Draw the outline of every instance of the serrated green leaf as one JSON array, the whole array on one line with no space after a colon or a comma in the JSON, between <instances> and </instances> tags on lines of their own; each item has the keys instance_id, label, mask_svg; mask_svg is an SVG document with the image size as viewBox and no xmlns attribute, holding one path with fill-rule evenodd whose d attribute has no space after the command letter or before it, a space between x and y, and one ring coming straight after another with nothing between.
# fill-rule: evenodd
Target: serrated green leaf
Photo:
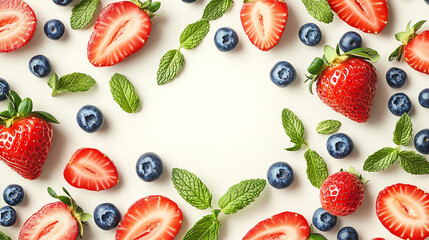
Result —
<instances>
[{"instance_id":1,"label":"serrated green leaf","mask_svg":"<svg viewBox=\"0 0 429 240\"><path fill-rule=\"evenodd\" d=\"M398 145L408 146L412 137L412 123L410 118L408 114L404 113L397 122L393 137L393 142Z\"/></svg>"},{"instance_id":2,"label":"serrated green leaf","mask_svg":"<svg viewBox=\"0 0 429 240\"><path fill-rule=\"evenodd\" d=\"M429 174L429 163L425 157L412 151L400 151L398 159L400 164L403 169L407 172L414 175L418 175Z\"/></svg>"},{"instance_id":3,"label":"serrated green leaf","mask_svg":"<svg viewBox=\"0 0 429 240\"><path fill-rule=\"evenodd\" d=\"M373 154L368 157L365 161L363 168L363 170L370 172L378 172L386 169L397 160L398 156L398 150L397 150L393 148L387 147L379 150Z\"/></svg>"},{"instance_id":4,"label":"serrated green leaf","mask_svg":"<svg viewBox=\"0 0 429 240\"><path fill-rule=\"evenodd\" d=\"M206 36L210 29L210 25L208 21L203 19L196 22L188 25L183 31L181 34L180 39L180 43L182 47L186 49L190 49L194 48L201 43L205 36Z\"/></svg>"},{"instance_id":5,"label":"serrated green leaf","mask_svg":"<svg viewBox=\"0 0 429 240\"><path fill-rule=\"evenodd\" d=\"M306 8L307 12L317 20L321 22L327 23L331 23L333 20L333 16L334 16L332 12L328 2L325 0L302 0Z\"/></svg>"},{"instance_id":6,"label":"serrated green leaf","mask_svg":"<svg viewBox=\"0 0 429 240\"><path fill-rule=\"evenodd\" d=\"M351 56L356 56L362 58L368 59L370 62L375 63L380 59L380 55L375 50L368 48L356 48L345 53L346 55Z\"/></svg>"},{"instance_id":7,"label":"serrated green leaf","mask_svg":"<svg viewBox=\"0 0 429 240\"><path fill-rule=\"evenodd\" d=\"M53 89L52 96L54 96L60 93L65 92L77 92L79 91L83 92L89 90L96 83L94 79L90 76L86 74L82 73L80 73L74 72L76 73L69 74L62 77L57 81L55 81L55 77L53 78L51 77L48 83L49 86ZM51 82L51 78L53 79Z\"/></svg>"},{"instance_id":8,"label":"serrated green leaf","mask_svg":"<svg viewBox=\"0 0 429 240\"><path fill-rule=\"evenodd\" d=\"M216 240L218 239L219 231L221 226L220 222L216 219L214 215L210 214L205 216L201 219L189 230L188 231L183 238L183 240Z\"/></svg>"},{"instance_id":9,"label":"serrated green leaf","mask_svg":"<svg viewBox=\"0 0 429 240\"><path fill-rule=\"evenodd\" d=\"M0 232L0 240L11 240L11 238L6 235L2 232Z\"/></svg>"},{"instance_id":10,"label":"serrated green leaf","mask_svg":"<svg viewBox=\"0 0 429 240\"><path fill-rule=\"evenodd\" d=\"M28 98L26 98L19 104L18 108L18 112L17 110L19 116L22 117L27 117L32 111L33 107L32 100Z\"/></svg>"},{"instance_id":11,"label":"serrated green leaf","mask_svg":"<svg viewBox=\"0 0 429 240\"><path fill-rule=\"evenodd\" d=\"M330 134L334 133L340 128L341 124L341 122L336 120L326 120L319 123L316 128L316 132L320 134Z\"/></svg>"},{"instance_id":12,"label":"serrated green leaf","mask_svg":"<svg viewBox=\"0 0 429 240\"><path fill-rule=\"evenodd\" d=\"M99 0L81 0L79 3L74 6L72 10L72 14L70 20L70 24L73 30L74 29L80 29L88 25L89 23L92 19L96 10L99 5Z\"/></svg>"},{"instance_id":13,"label":"serrated green leaf","mask_svg":"<svg viewBox=\"0 0 429 240\"><path fill-rule=\"evenodd\" d=\"M226 194L220 198L218 204L219 206L225 214L233 214L242 209L248 205L256 199L264 189L267 181L260 179L252 179L250 180L246 180L239 183L229 188Z\"/></svg>"},{"instance_id":14,"label":"serrated green leaf","mask_svg":"<svg viewBox=\"0 0 429 240\"><path fill-rule=\"evenodd\" d=\"M56 123L59 124L59 121L52 115L46 112L42 111L35 111L30 114L32 116L34 116L44 120L52 123Z\"/></svg>"},{"instance_id":15,"label":"serrated green leaf","mask_svg":"<svg viewBox=\"0 0 429 240\"><path fill-rule=\"evenodd\" d=\"M170 50L161 58L158 71L157 74L157 81L158 85L162 85L167 83L174 79L174 78L182 67L183 67L184 60L184 56L181 54L179 50Z\"/></svg>"},{"instance_id":16,"label":"serrated green leaf","mask_svg":"<svg viewBox=\"0 0 429 240\"><path fill-rule=\"evenodd\" d=\"M193 206L197 208L202 210L211 207L212 196L205 184L194 174L188 171L183 169L173 168L172 173L172 179L174 186L183 199Z\"/></svg>"},{"instance_id":17,"label":"serrated green leaf","mask_svg":"<svg viewBox=\"0 0 429 240\"><path fill-rule=\"evenodd\" d=\"M140 101L138 96L134 90L134 87L126 77L120 74L116 73L111 78L110 83L109 81L110 89L111 93L115 102L119 104L119 105L124 111L128 113L132 113L136 112L140 105Z\"/></svg>"},{"instance_id":18,"label":"serrated green leaf","mask_svg":"<svg viewBox=\"0 0 429 240\"><path fill-rule=\"evenodd\" d=\"M323 158L319 156L320 155L316 152L312 150L307 150L304 155L305 158L307 163L307 176L313 186L317 188L320 188L323 182L328 176L328 171L327 166Z\"/></svg>"},{"instance_id":19,"label":"serrated green leaf","mask_svg":"<svg viewBox=\"0 0 429 240\"><path fill-rule=\"evenodd\" d=\"M202 19L209 20L207 21L215 20L221 17L229 10L231 6L233 1L231 0L211 0L207 5L204 10L203 14Z\"/></svg>"},{"instance_id":20,"label":"serrated green leaf","mask_svg":"<svg viewBox=\"0 0 429 240\"><path fill-rule=\"evenodd\" d=\"M282 111L282 121L284 129L286 133L289 137L291 142L295 144L295 146L290 148L287 148L291 151L296 151L300 149L302 145L305 141L304 136L304 127L302 123L294 113L290 110L286 108Z\"/></svg>"}]
</instances>

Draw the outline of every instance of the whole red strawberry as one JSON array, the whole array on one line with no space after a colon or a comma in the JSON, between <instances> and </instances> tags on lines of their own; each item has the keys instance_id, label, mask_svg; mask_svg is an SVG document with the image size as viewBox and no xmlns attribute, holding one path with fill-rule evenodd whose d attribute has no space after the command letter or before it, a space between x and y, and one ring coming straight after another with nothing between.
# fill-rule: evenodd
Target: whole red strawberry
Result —
<instances>
[{"instance_id":1,"label":"whole red strawberry","mask_svg":"<svg viewBox=\"0 0 429 240\"><path fill-rule=\"evenodd\" d=\"M368 120L377 86L377 77L376 70L371 62L378 62L379 56L376 51L366 48L358 48L350 51L342 55L340 55L338 46L336 52L331 46L325 46L325 52L323 59L317 58L313 61L308 70L311 74L308 80L311 80L310 87L310 91L312 91L312 84L316 81L316 89L319 97L323 102L334 110L354 121L359 122L364 122Z\"/></svg>"},{"instance_id":2,"label":"whole red strawberry","mask_svg":"<svg viewBox=\"0 0 429 240\"><path fill-rule=\"evenodd\" d=\"M395 34L395 38L403 44L397 48L389 57L389 61L395 60L400 61L403 54L406 61L411 67L420 72L427 74L429 74L429 30L424 31L420 34L415 33L422 27L426 20L416 23L411 29L410 25L411 23L410 21L406 27L406 31Z\"/></svg>"},{"instance_id":3,"label":"whole red strawberry","mask_svg":"<svg viewBox=\"0 0 429 240\"><path fill-rule=\"evenodd\" d=\"M28 97L22 100L16 92L10 91L8 97L9 97L8 110L0 113L0 159L20 175L25 178L32 180L38 178L41 174L43 166L48 156L50 150L53 137L53 129L49 122L59 123L52 115L45 112L38 111L32 113L32 101Z\"/></svg>"},{"instance_id":4,"label":"whole red strawberry","mask_svg":"<svg viewBox=\"0 0 429 240\"><path fill-rule=\"evenodd\" d=\"M357 210L361 205L363 201L364 195L364 184L366 181L356 175L356 171L354 168L350 168L349 172L345 171L341 171L336 173L325 179L320 189L320 198L322 207L327 211L333 215L338 216L347 216L351 214Z\"/></svg>"}]
</instances>

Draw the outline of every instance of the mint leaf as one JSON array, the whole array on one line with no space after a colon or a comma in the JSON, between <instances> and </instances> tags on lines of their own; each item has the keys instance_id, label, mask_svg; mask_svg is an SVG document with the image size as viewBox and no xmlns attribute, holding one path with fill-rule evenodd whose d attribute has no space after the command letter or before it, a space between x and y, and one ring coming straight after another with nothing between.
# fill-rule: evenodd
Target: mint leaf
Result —
<instances>
[{"instance_id":1,"label":"mint leaf","mask_svg":"<svg viewBox=\"0 0 429 240\"><path fill-rule=\"evenodd\" d=\"M221 225L220 223L213 214L210 214L205 216L201 219L189 230L188 231L183 238L183 240L217 240L218 238L219 232Z\"/></svg>"},{"instance_id":2,"label":"mint leaf","mask_svg":"<svg viewBox=\"0 0 429 240\"><path fill-rule=\"evenodd\" d=\"M327 166L323 158L319 156L320 155L316 152L312 150L307 150L304 155L305 158L307 163L307 176L313 186L317 188L320 188L323 182L328 176L328 171Z\"/></svg>"},{"instance_id":3,"label":"mint leaf","mask_svg":"<svg viewBox=\"0 0 429 240\"><path fill-rule=\"evenodd\" d=\"M320 134L331 134L335 132L340 128L341 124L341 122L336 120L326 120L321 122L320 122L316 128L316 132Z\"/></svg>"},{"instance_id":4,"label":"mint leaf","mask_svg":"<svg viewBox=\"0 0 429 240\"><path fill-rule=\"evenodd\" d=\"M363 168L363 170L370 172L378 172L386 169L397 160L398 156L398 150L393 148L387 147L376 152L368 157L365 161Z\"/></svg>"},{"instance_id":5,"label":"mint leaf","mask_svg":"<svg viewBox=\"0 0 429 240\"><path fill-rule=\"evenodd\" d=\"M184 60L184 56L181 54L179 50L170 50L161 58L158 71L157 74L157 79L158 85L162 85L167 83L171 81L177 74L182 67L183 65Z\"/></svg>"},{"instance_id":6,"label":"mint leaf","mask_svg":"<svg viewBox=\"0 0 429 240\"><path fill-rule=\"evenodd\" d=\"M202 18L203 19L211 21L211 20L215 20L223 16L230 8L233 1L231 0L211 0L207 5L204 10Z\"/></svg>"},{"instance_id":7,"label":"mint leaf","mask_svg":"<svg viewBox=\"0 0 429 240\"><path fill-rule=\"evenodd\" d=\"M404 113L397 122L396 125L395 132L394 130L393 142L398 145L402 145L405 146L409 145L410 141L412 137L412 123L410 118L408 114Z\"/></svg>"},{"instance_id":8,"label":"mint leaf","mask_svg":"<svg viewBox=\"0 0 429 240\"><path fill-rule=\"evenodd\" d=\"M412 151L401 151L399 154L399 162L403 169L407 172L416 175L429 174L429 163L424 156L423 156Z\"/></svg>"},{"instance_id":9,"label":"mint leaf","mask_svg":"<svg viewBox=\"0 0 429 240\"><path fill-rule=\"evenodd\" d=\"M291 142L295 144L295 146L291 148L287 148L286 150L291 151L296 151L300 149L303 143L304 144L305 143L304 134L304 127L302 123L294 113L290 110L286 108L285 108L282 113L282 121L284 129L286 133L290 138Z\"/></svg>"},{"instance_id":10,"label":"mint leaf","mask_svg":"<svg viewBox=\"0 0 429 240\"><path fill-rule=\"evenodd\" d=\"M172 173L172 179L174 186L183 199L193 206L197 208L202 210L211 207L212 196L205 184L196 176L192 173L183 169L173 168Z\"/></svg>"},{"instance_id":11,"label":"mint leaf","mask_svg":"<svg viewBox=\"0 0 429 240\"><path fill-rule=\"evenodd\" d=\"M140 105L140 101L138 96L135 92L133 86L126 77L120 74L116 73L111 78L110 83L110 89L114 99L124 111L128 113L132 113L136 112Z\"/></svg>"},{"instance_id":12,"label":"mint leaf","mask_svg":"<svg viewBox=\"0 0 429 240\"><path fill-rule=\"evenodd\" d=\"M260 179L252 179L250 180L246 180L239 183L229 188L226 194L220 198L218 204L219 206L225 214L232 214L237 212L237 211L242 209L248 205L256 199L264 189L267 181Z\"/></svg>"},{"instance_id":13,"label":"mint leaf","mask_svg":"<svg viewBox=\"0 0 429 240\"><path fill-rule=\"evenodd\" d=\"M54 96L60 93L68 91L69 92L74 92L81 91L81 92L89 90L96 82L95 81L91 76L81 73L73 73L64 76L59 79L58 78L55 73L50 79L49 78L48 85L53 89L52 96Z\"/></svg>"},{"instance_id":14,"label":"mint leaf","mask_svg":"<svg viewBox=\"0 0 429 240\"><path fill-rule=\"evenodd\" d=\"M210 25L208 21L209 20L200 20L196 22L191 24L190 24L185 28L181 34L180 39L180 43L182 47L186 49L190 49L194 48L201 43L205 36L206 36L210 29Z\"/></svg>"},{"instance_id":15,"label":"mint leaf","mask_svg":"<svg viewBox=\"0 0 429 240\"><path fill-rule=\"evenodd\" d=\"M307 10L307 12L317 20L321 22L327 23L331 23L333 20L333 16L334 16L332 12L328 2L325 0L302 0Z\"/></svg>"},{"instance_id":16,"label":"mint leaf","mask_svg":"<svg viewBox=\"0 0 429 240\"><path fill-rule=\"evenodd\" d=\"M92 19L96 10L99 5L99 0L81 0L79 3L74 6L72 10L72 14L70 20L70 24L73 30L74 29L80 29L84 27L89 24L89 23Z\"/></svg>"},{"instance_id":17,"label":"mint leaf","mask_svg":"<svg viewBox=\"0 0 429 240\"><path fill-rule=\"evenodd\" d=\"M0 232L0 240L11 240L11 238L6 235L2 232Z\"/></svg>"}]
</instances>

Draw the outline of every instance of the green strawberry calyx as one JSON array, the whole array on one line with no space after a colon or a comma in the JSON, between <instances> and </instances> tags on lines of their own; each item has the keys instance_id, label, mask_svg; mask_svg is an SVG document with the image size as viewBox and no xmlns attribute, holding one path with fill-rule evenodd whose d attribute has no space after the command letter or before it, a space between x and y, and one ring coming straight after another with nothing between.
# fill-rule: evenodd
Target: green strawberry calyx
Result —
<instances>
[{"instance_id":1,"label":"green strawberry calyx","mask_svg":"<svg viewBox=\"0 0 429 240\"><path fill-rule=\"evenodd\" d=\"M416 33L422 26L426 21L427 20L422 20L413 25L412 29L411 26L411 21L407 24L405 32L400 32L395 34L395 39L403 43L389 56L389 61L391 61L395 60L400 61L402 57L404 50L404 49L417 35Z\"/></svg>"},{"instance_id":2,"label":"green strawberry calyx","mask_svg":"<svg viewBox=\"0 0 429 240\"><path fill-rule=\"evenodd\" d=\"M310 81L309 86L309 90L313 95L312 88L313 84L318 80L324 70L327 68L338 65L343 62L351 58L360 58L365 59L373 63L377 62L380 59L380 55L374 50L370 48L357 48L344 53L341 55L338 43L335 49L327 44L324 48L324 54L322 58L318 57L315 58L307 69L310 75L306 75L307 79L305 82Z\"/></svg>"},{"instance_id":3,"label":"green strawberry calyx","mask_svg":"<svg viewBox=\"0 0 429 240\"><path fill-rule=\"evenodd\" d=\"M7 128L11 127L14 122L20 119L26 118L32 116L42 119L48 122L59 123L57 119L49 113L42 111L33 111L33 104L30 98L21 99L21 97L15 92L11 90L7 95L8 101L9 99L8 106L8 110L0 112L0 124Z\"/></svg>"},{"instance_id":4,"label":"green strawberry calyx","mask_svg":"<svg viewBox=\"0 0 429 240\"><path fill-rule=\"evenodd\" d=\"M347 172L354 175L355 176L364 184L368 183L370 181L365 179L364 179L361 174L358 174L356 169L355 168L351 166L348 171L346 171L342 169L340 169L340 171L345 172Z\"/></svg>"},{"instance_id":5,"label":"green strawberry calyx","mask_svg":"<svg viewBox=\"0 0 429 240\"><path fill-rule=\"evenodd\" d=\"M130 0L131 2L135 4L151 18L158 15L159 14L155 14L156 11L160 9L161 3L157 1L153 2L151 1L153 0L148 0L144 2L142 2L138 0Z\"/></svg>"},{"instance_id":6,"label":"green strawberry calyx","mask_svg":"<svg viewBox=\"0 0 429 240\"><path fill-rule=\"evenodd\" d=\"M48 187L47 190L50 196L61 201L63 203L70 207L69 208L70 212L77 222L79 227L79 234L82 239L83 233L83 224L87 224L84 222L86 222L91 219L92 215L89 214L84 212L82 208L78 206L76 202L71 196L69 192L63 187L62 189L67 196L58 196L52 188Z\"/></svg>"}]
</instances>

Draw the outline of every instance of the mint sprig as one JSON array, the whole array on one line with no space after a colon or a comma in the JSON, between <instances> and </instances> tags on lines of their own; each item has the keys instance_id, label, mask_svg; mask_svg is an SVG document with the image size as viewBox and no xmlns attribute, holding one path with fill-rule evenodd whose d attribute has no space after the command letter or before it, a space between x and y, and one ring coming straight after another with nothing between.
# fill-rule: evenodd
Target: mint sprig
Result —
<instances>
[{"instance_id":1,"label":"mint sprig","mask_svg":"<svg viewBox=\"0 0 429 240\"><path fill-rule=\"evenodd\" d=\"M72 10L72 14L70 20L70 24L73 30L84 28L83 27L87 26L94 16L94 14L99 5L100 1L98 0L81 0L79 3L74 6Z\"/></svg>"},{"instance_id":2,"label":"mint sprig","mask_svg":"<svg viewBox=\"0 0 429 240\"><path fill-rule=\"evenodd\" d=\"M222 212L225 214L233 214L247 206L257 198L264 189L267 181L260 179L249 179L251 180L246 180L232 186L219 200L218 204L220 209L214 209L211 214L205 216L195 224L192 228L188 230L183 239L184 240L193 240L197 239L206 240L217 240L221 226L220 222L218 220L218 215ZM212 196L205 184L194 174L186 170L182 169L174 168L172 174L172 179L174 186L183 199L198 209L204 209L211 208L211 202Z\"/></svg>"},{"instance_id":3,"label":"mint sprig","mask_svg":"<svg viewBox=\"0 0 429 240\"><path fill-rule=\"evenodd\" d=\"M336 132L340 128L341 124L341 122L337 120L326 120L319 123L316 128L316 132L320 134L332 134Z\"/></svg>"},{"instance_id":4,"label":"mint sprig","mask_svg":"<svg viewBox=\"0 0 429 240\"><path fill-rule=\"evenodd\" d=\"M59 78L57 74L55 73L51 76L47 83L52 89L52 96L56 96L58 94L65 92L83 92L88 91L91 87L95 85L95 80L90 76L86 74L82 73L74 72L76 73L69 74Z\"/></svg>"},{"instance_id":5,"label":"mint sprig","mask_svg":"<svg viewBox=\"0 0 429 240\"><path fill-rule=\"evenodd\" d=\"M407 172L411 174L418 175L429 174L429 163L424 156L418 154L413 151L400 151L400 146L408 146L412 137L412 123L410 118L407 113L404 113L397 122L393 136L393 142L398 145L396 148L386 147L381 149L377 151L373 154L368 157L364 163L363 170L370 172L378 172L386 169L390 167L394 162L398 161L400 166Z\"/></svg>"},{"instance_id":6,"label":"mint sprig","mask_svg":"<svg viewBox=\"0 0 429 240\"><path fill-rule=\"evenodd\" d=\"M116 73L111 78L110 82L109 82L111 93L115 102L127 113L132 113L136 112L140 105L140 101L138 96L136 92L134 91L134 87L126 77L120 74Z\"/></svg>"},{"instance_id":7,"label":"mint sprig","mask_svg":"<svg viewBox=\"0 0 429 240\"><path fill-rule=\"evenodd\" d=\"M321 22L327 23L331 23L333 20L333 16L334 16L331 10L329 3L325 0L302 0L302 1L306 8L307 12L317 20Z\"/></svg>"},{"instance_id":8,"label":"mint sprig","mask_svg":"<svg viewBox=\"0 0 429 240\"><path fill-rule=\"evenodd\" d=\"M323 158L316 152L310 149L305 139L304 134L304 127L300 119L289 109L285 108L282 112L282 121L284 129L286 133L290 138L291 142L295 144L293 147L287 148L284 150L291 151L297 151L301 149L304 144L308 148L304 155L307 163L307 176L313 186L317 188L320 188L323 182L328 176L328 171L327 166Z\"/></svg>"}]
</instances>

